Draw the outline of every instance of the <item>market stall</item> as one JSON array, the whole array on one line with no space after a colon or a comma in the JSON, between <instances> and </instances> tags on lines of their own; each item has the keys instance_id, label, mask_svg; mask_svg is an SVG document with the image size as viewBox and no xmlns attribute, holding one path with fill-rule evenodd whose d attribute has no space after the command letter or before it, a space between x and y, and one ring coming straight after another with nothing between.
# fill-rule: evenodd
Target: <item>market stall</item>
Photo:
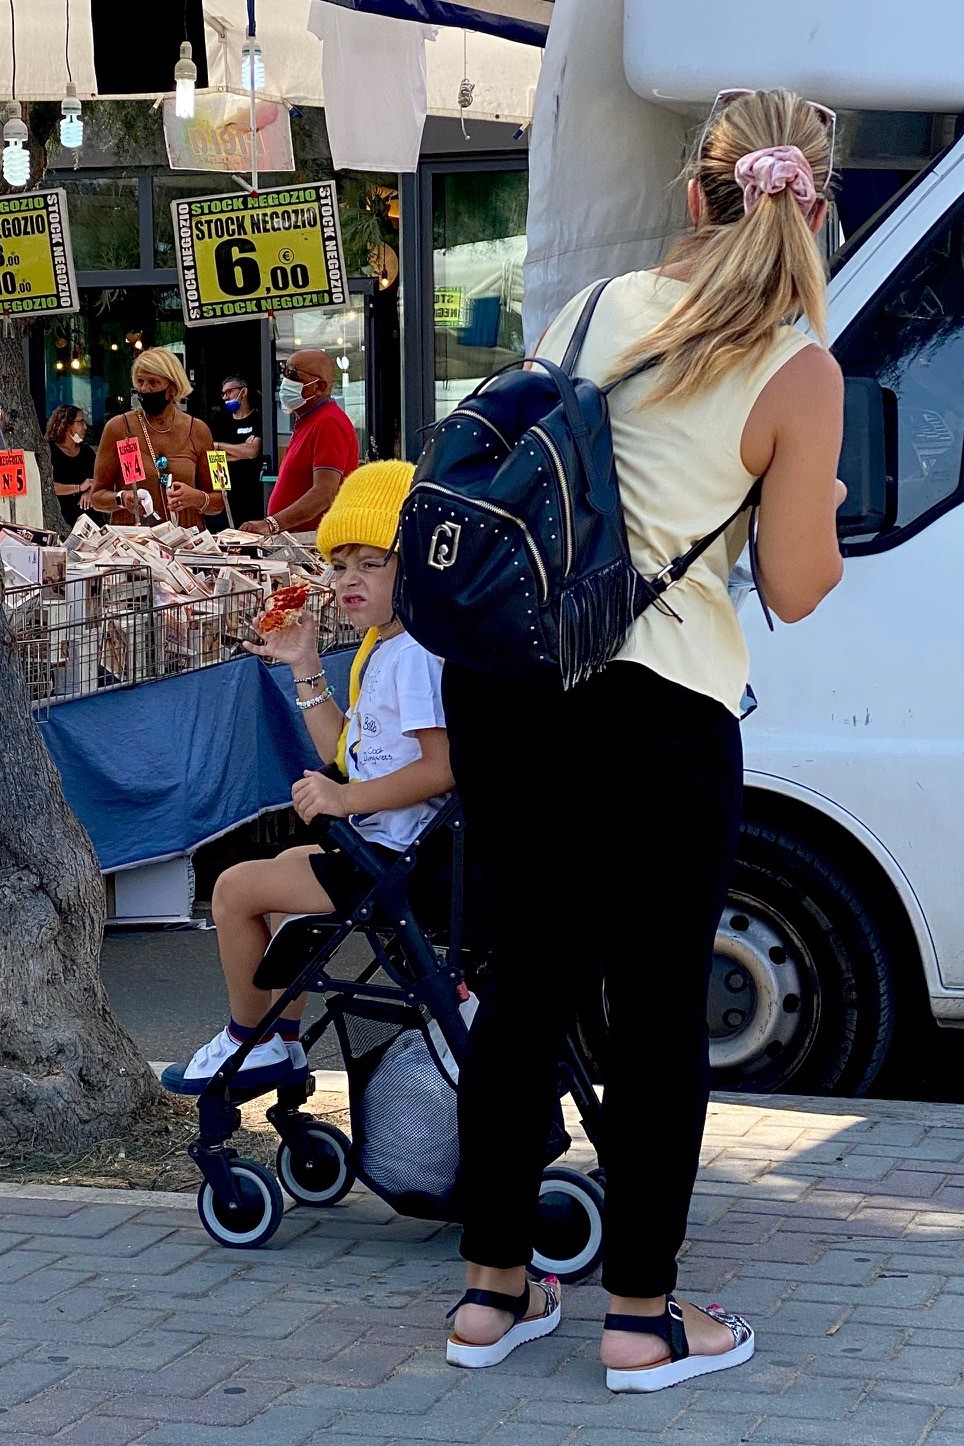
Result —
<instances>
[{"instance_id":1,"label":"market stall","mask_svg":"<svg viewBox=\"0 0 964 1446\"><path fill-rule=\"evenodd\" d=\"M62 777L66 798L91 835L103 873L113 876L109 897L112 918L182 919L192 913L190 855L197 847L270 810L289 806L292 781L319 762L295 702L290 669L267 666L244 650L244 640L259 638L252 624L279 590L296 584L307 590L306 608L317 626L319 650L331 653L328 670L336 690L345 695L353 634L337 621L326 568L312 547L284 533L269 541L240 533L185 533L168 523L152 528L100 528L83 517L64 545L28 529L0 528L0 553L4 574L4 611L17 645L38 727Z\"/></svg>"}]
</instances>

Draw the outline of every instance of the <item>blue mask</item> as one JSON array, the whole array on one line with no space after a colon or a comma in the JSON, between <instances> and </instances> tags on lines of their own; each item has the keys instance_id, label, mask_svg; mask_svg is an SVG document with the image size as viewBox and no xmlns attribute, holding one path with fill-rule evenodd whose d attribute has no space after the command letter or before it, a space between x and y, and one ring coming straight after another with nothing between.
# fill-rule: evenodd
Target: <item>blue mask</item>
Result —
<instances>
[{"instance_id":1,"label":"blue mask","mask_svg":"<svg viewBox=\"0 0 964 1446\"><path fill-rule=\"evenodd\" d=\"M233 399L226 399L224 402L224 406L226 411L233 414L238 412L240 405L240 399L235 398Z\"/></svg>"}]
</instances>

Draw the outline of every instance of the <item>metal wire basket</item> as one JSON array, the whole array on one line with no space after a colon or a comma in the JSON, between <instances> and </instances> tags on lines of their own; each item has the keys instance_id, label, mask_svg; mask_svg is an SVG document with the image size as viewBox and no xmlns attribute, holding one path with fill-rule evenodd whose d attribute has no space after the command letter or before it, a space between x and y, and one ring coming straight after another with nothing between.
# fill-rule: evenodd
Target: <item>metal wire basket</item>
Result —
<instances>
[{"instance_id":1,"label":"metal wire basket","mask_svg":"<svg viewBox=\"0 0 964 1446\"><path fill-rule=\"evenodd\" d=\"M57 585L30 586L7 590L2 605L19 653L31 705L41 707L185 673L244 655L243 641L261 641L252 624L265 605L262 587L242 585L220 595L162 601L149 568L132 566L101 571ZM358 635L338 617L331 592L317 588L309 596L307 611L316 622L319 652L353 643Z\"/></svg>"}]
</instances>

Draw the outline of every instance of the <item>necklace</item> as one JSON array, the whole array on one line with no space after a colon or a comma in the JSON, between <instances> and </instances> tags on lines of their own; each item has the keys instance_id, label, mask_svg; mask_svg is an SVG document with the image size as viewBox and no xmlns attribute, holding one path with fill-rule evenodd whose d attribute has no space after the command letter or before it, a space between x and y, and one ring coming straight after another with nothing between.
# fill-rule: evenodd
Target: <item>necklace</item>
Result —
<instances>
[{"instance_id":1,"label":"necklace","mask_svg":"<svg viewBox=\"0 0 964 1446\"><path fill-rule=\"evenodd\" d=\"M176 411L167 427L161 427L145 412L145 416L149 425L157 432L161 434L167 434L172 430L176 417Z\"/></svg>"},{"instance_id":2,"label":"necklace","mask_svg":"<svg viewBox=\"0 0 964 1446\"><path fill-rule=\"evenodd\" d=\"M404 624L398 619L393 619L385 631L379 630L379 641L382 642L390 640L399 635L404 631Z\"/></svg>"}]
</instances>

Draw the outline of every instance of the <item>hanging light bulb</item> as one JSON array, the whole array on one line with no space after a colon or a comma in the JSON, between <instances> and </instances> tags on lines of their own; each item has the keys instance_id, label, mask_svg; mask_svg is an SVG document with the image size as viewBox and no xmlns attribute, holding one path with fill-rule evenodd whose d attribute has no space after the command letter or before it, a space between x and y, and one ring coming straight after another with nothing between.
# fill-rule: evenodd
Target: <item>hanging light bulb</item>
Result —
<instances>
[{"instance_id":1,"label":"hanging light bulb","mask_svg":"<svg viewBox=\"0 0 964 1446\"><path fill-rule=\"evenodd\" d=\"M3 128L4 147L2 161L2 177L10 186L21 187L26 185L30 177L30 159L26 145L28 138L28 130L21 117L21 105L14 101L7 105L7 118Z\"/></svg>"},{"instance_id":2,"label":"hanging light bulb","mask_svg":"<svg viewBox=\"0 0 964 1446\"><path fill-rule=\"evenodd\" d=\"M174 76L176 88L175 103L175 115L181 118L193 118L195 113L195 86L198 74L197 67L192 58L192 47L190 41L183 41L180 47L180 58L174 69Z\"/></svg>"},{"instance_id":3,"label":"hanging light bulb","mask_svg":"<svg viewBox=\"0 0 964 1446\"><path fill-rule=\"evenodd\" d=\"M248 33L243 44L241 53L242 59L241 71L243 88L248 91L252 90L259 91L263 90L265 85L265 74L263 53L260 45L253 35Z\"/></svg>"},{"instance_id":4,"label":"hanging light bulb","mask_svg":"<svg viewBox=\"0 0 964 1446\"><path fill-rule=\"evenodd\" d=\"M61 104L60 142L63 147L74 150L79 149L83 143L83 125L81 104L77 97L76 85L69 82L66 86L66 92Z\"/></svg>"}]
</instances>

